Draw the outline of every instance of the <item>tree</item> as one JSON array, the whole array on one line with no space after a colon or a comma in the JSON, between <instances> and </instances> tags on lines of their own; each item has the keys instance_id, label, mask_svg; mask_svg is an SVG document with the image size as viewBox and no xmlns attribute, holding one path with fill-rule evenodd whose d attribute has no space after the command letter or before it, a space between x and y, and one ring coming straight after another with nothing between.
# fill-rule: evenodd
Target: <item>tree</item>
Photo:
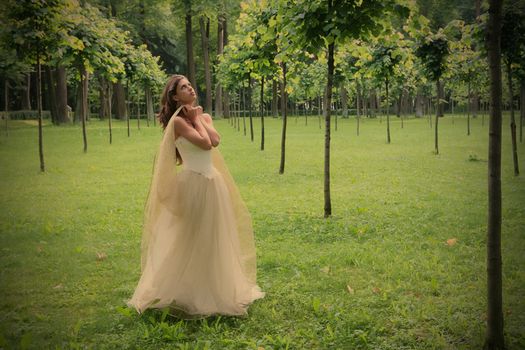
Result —
<instances>
[{"instance_id":1,"label":"tree","mask_svg":"<svg viewBox=\"0 0 525 350\"><path fill-rule=\"evenodd\" d=\"M284 31L290 34L298 48L305 48L313 53L317 53L322 49L327 50L327 79L325 105L325 145L324 168L324 216L329 217L332 213L330 193L330 137L331 107L334 67L334 55L336 43L340 44L348 39L365 37L373 33L377 35L384 29L385 25L380 18L388 18L390 13L394 13L403 17L408 16L409 8L394 1L377 1L373 0L365 2L357 1L345 1L297 0L290 3L287 13L287 25Z\"/></svg>"},{"instance_id":2,"label":"tree","mask_svg":"<svg viewBox=\"0 0 525 350\"><path fill-rule=\"evenodd\" d=\"M501 57L501 24L502 2L497 0L490 0L489 18L487 28L487 39L488 57L490 68L490 92L491 110L489 132L488 177L488 216L487 239L487 329L484 348L488 350L504 350L502 295L501 218L502 213L501 180L501 150L502 116L501 106L502 98Z\"/></svg>"},{"instance_id":3,"label":"tree","mask_svg":"<svg viewBox=\"0 0 525 350\"><path fill-rule=\"evenodd\" d=\"M77 6L72 9L69 19L69 33L73 39L69 43L64 52L64 59L69 60L77 70L79 75L81 94L81 100L76 102L80 104L80 118L82 123L83 147L84 152L87 152L88 145L86 127L88 96L88 76L96 70L103 71L106 77L122 76L125 70L124 64L119 57L123 57L127 56L126 48L126 42L129 40L126 32L119 29L114 20L105 18L100 13L98 9L86 3L83 7Z\"/></svg>"},{"instance_id":4,"label":"tree","mask_svg":"<svg viewBox=\"0 0 525 350\"><path fill-rule=\"evenodd\" d=\"M386 100L385 98L387 121L387 143L391 143L389 109L390 104L389 99L389 84L394 77L394 70L401 60L401 50L399 49L390 41L389 44L381 44L377 45L372 53L372 59L370 64L370 68L373 72L373 76L378 80L382 80L385 84ZM401 36L396 39L401 40Z\"/></svg>"},{"instance_id":5,"label":"tree","mask_svg":"<svg viewBox=\"0 0 525 350\"><path fill-rule=\"evenodd\" d=\"M53 52L53 48L59 46L60 41L66 39L61 36L63 23L62 17L64 8L64 3L59 0L43 0L38 2L27 0L20 1L11 1L8 6L8 18L10 22L8 25L11 30L11 34L10 41L17 50L19 55L23 61L31 61L36 62L37 70L37 98L38 120L38 135L40 170L44 173L45 167L43 147L42 114L41 71L42 64L48 58L48 53Z\"/></svg>"},{"instance_id":6,"label":"tree","mask_svg":"<svg viewBox=\"0 0 525 350\"><path fill-rule=\"evenodd\" d=\"M449 53L448 41L441 30L437 34L428 36L422 43L420 43L416 51L416 55L421 59L424 69L430 80L435 82L436 86L437 102L435 128L435 153L439 155L438 134L438 123L441 113L440 108L443 96L442 95L442 91L443 91L440 80L446 69L446 58Z\"/></svg>"},{"instance_id":7,"label":"tree","mask_svg":"<svg viewBox=\"0 0 525 350\"><path fill-rule=\"evenodd\" d=\"M525 16L520 10L515 1L511 1L503 7L503 13L501 33L501 50L506 70L509 95L511 121L510 122L512 146L512 150L514 169L514 175L519 175L519 168L517 148L516 125L514 111L514 89L512 79L514 75L514 66L523 60L525 48Z\"/></svg>"}]
</instances>

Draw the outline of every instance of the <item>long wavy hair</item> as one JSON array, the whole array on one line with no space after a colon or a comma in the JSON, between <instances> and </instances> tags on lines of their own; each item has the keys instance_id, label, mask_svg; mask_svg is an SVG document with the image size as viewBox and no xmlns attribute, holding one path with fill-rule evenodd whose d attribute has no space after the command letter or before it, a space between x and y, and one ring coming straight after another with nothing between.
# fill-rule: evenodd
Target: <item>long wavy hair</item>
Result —
<instances>
[{"instance_id":1,"label":"long wavy hair","mask_svg":"<svg viewBox=\"0 0 525 350\"><path fill-rule=\"evenodd\" d=\"M158 119L164 130L167 126L172 116L179 106L179 104L174 100L173 96L176 94L176 90L180 81L186 77L182 75L176 74L170 77L163 91L161 99L161 109L158 115ZM182 158L179 152L176 148L176 160L177 164L182 164ZM182 109L179 113L185 118L184 112Z\"/></svg>"},{"instance_id":2,"label":"long wavy hair","mask_svg":"<svg viewBox=\"0 0 525 350\"><path fill-rule=\"evenodd\" d=\"M175 74L170 77L163 91L161 99L161 110L158 116L159 122L165 130L173 114L180 105L175 101L173 97L176 93L176 90L180 81L186 77L182 75Z\"/></svg>"}]
</instances>

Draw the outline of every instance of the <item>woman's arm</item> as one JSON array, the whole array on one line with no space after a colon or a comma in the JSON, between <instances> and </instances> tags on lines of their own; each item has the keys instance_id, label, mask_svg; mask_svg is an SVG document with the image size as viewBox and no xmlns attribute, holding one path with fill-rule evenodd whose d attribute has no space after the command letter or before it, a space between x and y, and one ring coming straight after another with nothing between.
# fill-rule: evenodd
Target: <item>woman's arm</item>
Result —
<instances>
[{"instance_id":1,"label":"woman's arm","mask_svg":"<svg viewBox=\"0 0 525 350\"><path fill-rule=\"evenodd\" d=\"M202 111L201 107L187 107L186 110L186 114L193 125L193 128L187 121L182 118L175 117L174 125L175 137L182 136L192 143L201 148L209 151L212 147L212 143L209 136L207 131L203 125L202 119L198 117L199 113L199 108L201 112Z\"/></svg>"},{"instance_id":2,"label":"woman's arm","mask_svg":"<svg viewBox=\"0 0 525 350\"><path fill-rule=\"evenodd\" d=\"M220 141L220 136L219 134L214 127L212 119L210 115L206 113L205 113L201 115L202 117L203 123L202 123L210 139L211 143L213 147L217 147L219 145Z\"/></svg>"}]
</instances>

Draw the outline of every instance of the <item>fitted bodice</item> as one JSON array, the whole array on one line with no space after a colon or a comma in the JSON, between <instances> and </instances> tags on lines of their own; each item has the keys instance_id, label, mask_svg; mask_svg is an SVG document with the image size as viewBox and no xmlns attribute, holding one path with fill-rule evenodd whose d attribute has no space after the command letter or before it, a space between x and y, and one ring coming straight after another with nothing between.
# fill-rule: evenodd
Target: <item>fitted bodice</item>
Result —
<instances>
[{"instance_id":1,"label":"fitted bodice","mask_svg":"<svg viewBox=\"0 0 525 350\"><path fill-rule=\"evenodd\" d=\"M180 136L176 139L175 144L182 158L183 163L182 164L184 170L190 170L202 174L206 176L210 176L213 174L214 170L212 162L212 155L211 150L205 150L193 144L185 138Z\"/></svg>"}]
</instances>

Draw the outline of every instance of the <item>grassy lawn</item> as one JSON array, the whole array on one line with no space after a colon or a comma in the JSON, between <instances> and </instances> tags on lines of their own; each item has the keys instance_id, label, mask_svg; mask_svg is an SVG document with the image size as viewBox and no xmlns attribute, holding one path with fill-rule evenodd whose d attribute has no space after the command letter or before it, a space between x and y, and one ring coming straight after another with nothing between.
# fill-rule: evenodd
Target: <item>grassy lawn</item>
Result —
<instances>
[{"instance_id":1,"label":"grassy lawn","mask_svg":"<svg viewBox=\"0 0 525 350\"><path fill-rule=\"evenodd\" d=\"M340 120L332 136L332 219L323 219L323 155L324 131L318 128L317 118L289 118L285 175L279 175L281 120L266 119L266 151L259 151L259 119L255 119L255 143L224 120L215 122L222 135L221 150L253 216L258 256L258 282L268 296L254 304L245 318L218 317L184 322L153 310L139 316L125 307L125 300L131 296L140 274L140 243L143 207L151 175L152 162L161 134L158 128L133 125L129 139L123 122L114 122L114 144L109 146L106 123L94 120L88 123L88 154L82 153L82 135L79 126L44 126L47 173L39 173L37 131L34 121L11 122L9 136L0 135L0 348L11 349L416 349L480 349L484 341L486 311L486 240L488 123L474 118L471 137L466 135L466 118L447 116L440 120L440 155L433 154L433 130L426 119L408 119L402 128L396 117L392 123L392 144L386 144L386 120L372 119L362 121L360 135L356 136L356 120ZM513 176L508 117L504 121L502 176L503 198L502 248L506 343L509 349L525 348L525 234L525 143L519 143L521 176Z\"/></svg>"}]
</instances>

